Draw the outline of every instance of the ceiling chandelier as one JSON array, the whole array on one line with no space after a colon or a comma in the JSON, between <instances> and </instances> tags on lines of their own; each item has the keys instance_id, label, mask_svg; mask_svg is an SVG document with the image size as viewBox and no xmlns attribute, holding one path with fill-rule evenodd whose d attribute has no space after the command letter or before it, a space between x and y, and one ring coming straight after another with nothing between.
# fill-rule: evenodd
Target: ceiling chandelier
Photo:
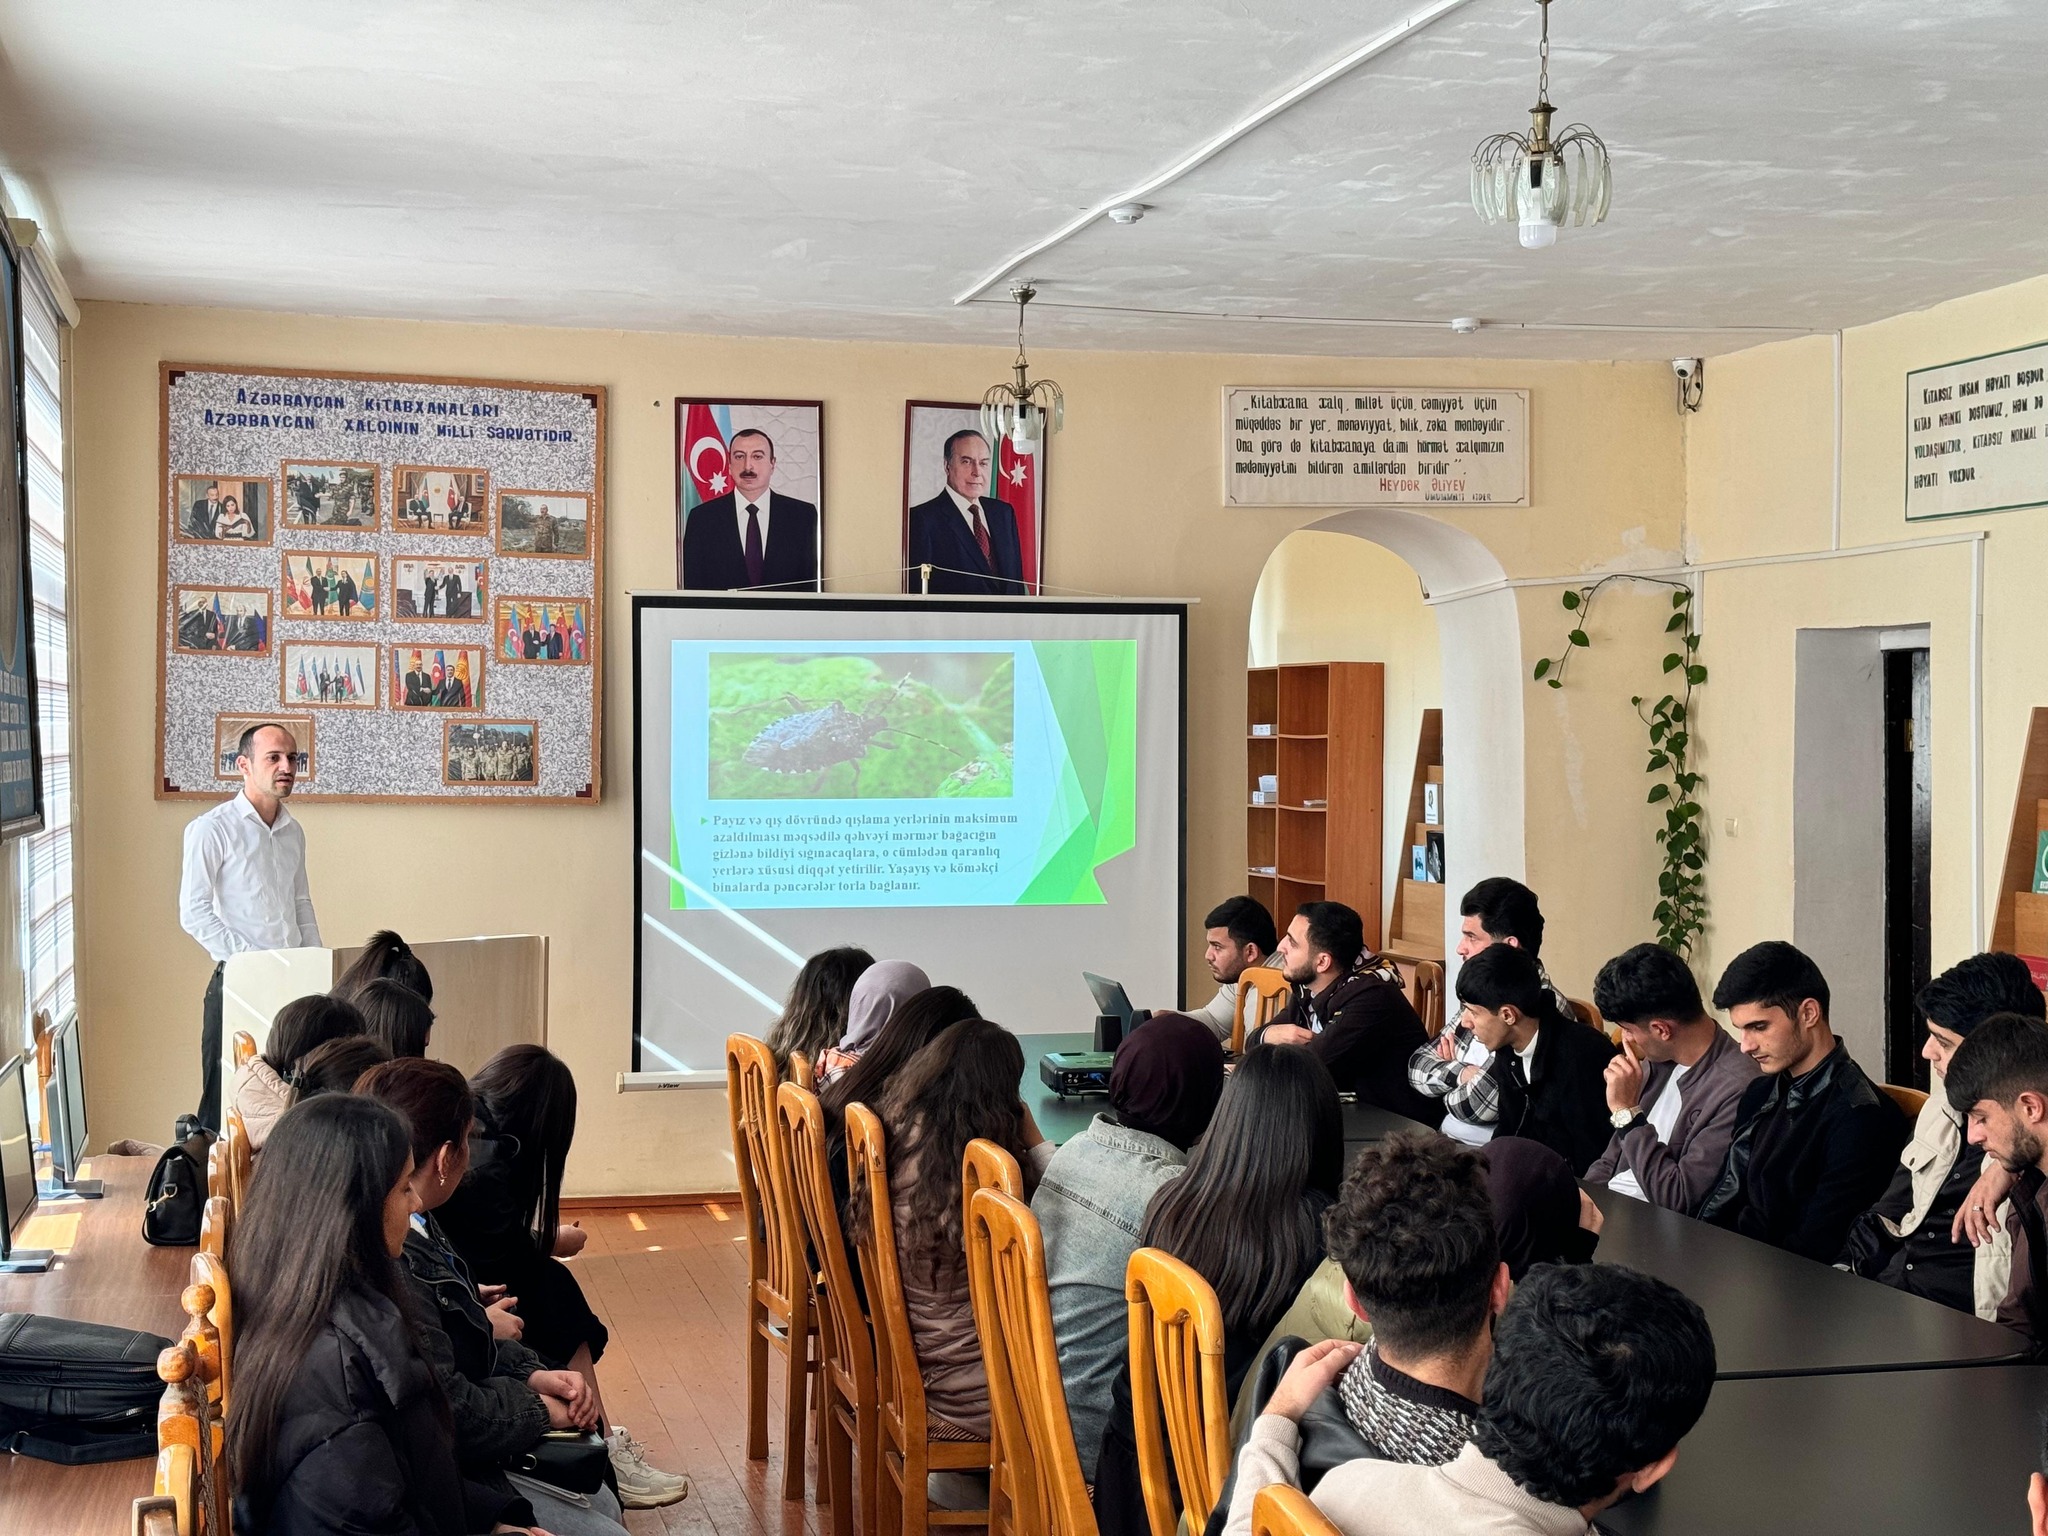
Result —
<instances>
[{"instance_id":1,"label":"ceiling chandelier","mask_svg":"<svg viewBox=\"0 0 2048 1536\"><path fill-rule=\"evenodd\" d=\"M1535 250L1555 244L1558 228L1568 221L1579 226L1603 222L1610 206L1611 178L1608 150L1599 136L1583 124L1571 124L1553 140L1549 132L1554 109L1548 101L1548 17L1550 0L1537 0L1542 9L1538 101L1531 111L1530 133L1498 133L1480 142L1472 160L1472 196L1475 209L1486 223L1518 222L1521 246Z\"/></svg>"},{"instance_id":2,"label":"ceiling chandelier","mask_svg":"<svg viewBox=\"0 0 2048 1536\"><path fill-rule=\"evenodd\" d=\"M1017 354L1014 364L1015 382L990 386L981 403L981 431L993 444L1007 438L1014 453L1031 455L1046 434L1058 432L1063 425L1063 396L1059 386L1049 379L1029 380L1023 328L1025 308L1037 292L1032 284L1025 282L1012 285L1010 295L1018 305Z\"/></svg>"}]
</instances>

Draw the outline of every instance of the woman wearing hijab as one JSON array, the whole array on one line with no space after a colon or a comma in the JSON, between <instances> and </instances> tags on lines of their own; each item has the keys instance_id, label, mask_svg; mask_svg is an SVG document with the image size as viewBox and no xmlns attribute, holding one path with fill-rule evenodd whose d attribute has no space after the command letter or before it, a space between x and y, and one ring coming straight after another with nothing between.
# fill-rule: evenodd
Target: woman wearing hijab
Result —
<instances>
[{"instance_id":1,"label":"woman wearing hijab","mask_svg":"<svg viewBox=\"0 0 2048 1536\"><path fill-rule=\"evenodd\" d=\"M837 1080L855 1063L900 1006L932 985L923 970L908 961L877 961L862 973L849 996L846 1031L837 1046L824 1052L815 1069L821 1089Z\"/></svg>"},{"instance_id":2,"label":"woman wearing hijab","mask_svg":"<svg viewBox=\"0 0 2048 1536\"><path fill-rule=\"evenodd\" d=\"M1043 1230L1053 1322L1074 1436L1084 1477L1092 1482L1115 1381L1128 1353L1128 1321L1125 1274L1154 1192L1185 1169L1188 1151L1205 1131L1223 1091L1224 1050L1206 1026L1183 1014L1157 1014L1123 1040L1115 1056L1109 1084L1109 1109L1055 1153L1031 1202Z\"/></svg>"}]
</instances>

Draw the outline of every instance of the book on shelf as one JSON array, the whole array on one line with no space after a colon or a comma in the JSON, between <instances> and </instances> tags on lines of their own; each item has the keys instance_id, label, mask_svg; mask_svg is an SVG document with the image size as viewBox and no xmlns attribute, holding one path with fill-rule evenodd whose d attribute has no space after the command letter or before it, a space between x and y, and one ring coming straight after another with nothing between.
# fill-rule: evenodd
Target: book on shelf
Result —
<instances>
[{"instance_id":1,"label":"book on shelf","mask_svg":"<svg viewBox=\"0 0 2048 1536\"><path fill-rule=\"evenodd\" d=\"M2032 891L2037 894L2048 894L2048 831L2042 831L2037 834L2037 844L2032 883Z\"/></svg>"},{"instance_id":2,"label":"book on shelf","mask_svg":"<svg viewBox=\"0 0 2048 1536\"><path fill-rule=\"evenodd\" d=\"M1256 737L1271 737L1276 733L1273 724L1251 724L1250 729L1250 735Z\"/></svg>"},{"instance_id":3,"label":"book on shelf","mask_svg":"<svg viewBox=\"0 0 2048 1536\"><path fill-rule=\"evenodd\" d=\"M1444 879L1444 839L1442 833L1432 831L1425 835L1425 849L1426 865L1428 872L1426 877L1430 882L1441 883Z\"/></svg>"},{"instance_id":4,"label":"book on shelf","mask_svg":"<svg viewBox=\"0 0 2048 1536\"><path fill-rule=\"evenodd\" d=\"M1411 866L1410 879L1419 882L1428 882L1430 878L1427 859L1427 851L1425 845L1411 845Z\"/></svg>"},{"instance_id":5,"label":"book on shelf","mask_svg":"<svg viewBox=\"0 0 2048 1536\"><path fill-rule=\"evenodd\" d=\"M1441 785L1433 782L1426 782L1423 786L1423 822L1428 825L1440 825L1442 820L1441 811Z\"/></svg>"}]
</instances>

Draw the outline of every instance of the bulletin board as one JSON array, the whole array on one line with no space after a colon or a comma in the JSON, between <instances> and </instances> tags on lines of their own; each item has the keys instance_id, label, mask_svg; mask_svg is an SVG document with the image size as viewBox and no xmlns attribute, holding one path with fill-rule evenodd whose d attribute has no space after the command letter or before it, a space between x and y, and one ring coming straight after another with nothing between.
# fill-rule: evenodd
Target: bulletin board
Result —
<instances>
[{"instance_id":1,"label":"bulletin board","mask_svg":"<svg viewBox=\"0 0 2048 1536\"><path fill-rule=\"evenodd\" d=\"M298 796L331 800L595 803L601 796L605 388L468 379L164 364L161 368L157 798L219 798L235 791L234 742L246 724L280 720L299 738Z\"/></svg>"}]
</instances>

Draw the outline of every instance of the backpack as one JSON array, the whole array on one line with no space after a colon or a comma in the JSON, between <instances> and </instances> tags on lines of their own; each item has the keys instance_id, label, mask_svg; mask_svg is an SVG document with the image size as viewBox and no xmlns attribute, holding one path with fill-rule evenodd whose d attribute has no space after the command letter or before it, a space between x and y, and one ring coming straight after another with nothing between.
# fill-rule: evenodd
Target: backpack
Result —
<instances>
[{"instance_id":1,"label":"backpack","mask_svg":"<svg viewBox=\"0 0 2048 1536\"><path fill-rule=\"evenodd\" d=\"M156 1358L173 1341L151 1333L31 1314L0 1313L0 1449L66 1465L81 1465L154 1455L157 1451L155 1418L163 1387L156 1373Z\"/></svg>"},{"instance_id":2,"label":"backpack","mask_svg":"<svg viewBox=\"0 0 2048 1536\"><path fill-rule=\"evenodd\" d=\"M214 1138L212 1132L193 1127L190 1134L166 1148L151 1175L146 1194L142 1225L143 1241L155 1246L196 1246L200 1239L202 1212L207 1195L204 1168ZM187 1123L182 1118L177 1129L187 1130Z\"/></svg>"}]
</instances>

